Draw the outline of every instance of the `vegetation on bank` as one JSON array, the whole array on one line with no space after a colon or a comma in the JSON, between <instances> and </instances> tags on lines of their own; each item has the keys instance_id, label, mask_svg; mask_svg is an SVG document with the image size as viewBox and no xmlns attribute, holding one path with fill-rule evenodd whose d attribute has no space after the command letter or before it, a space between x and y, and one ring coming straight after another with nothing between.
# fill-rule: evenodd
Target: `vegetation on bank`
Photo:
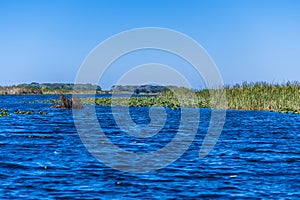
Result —
<instances>
[{"instance_id":1,"label":"vegetation on bank","mask_svg":"<svg viewBox=\"0 0 300 200\"><path fill-rule=\"evenodd\" d=\"M153 85L149 85L145 84L147 85L139 85L141 86L133 85L116 85L112 86L111 91L111 92L118 93L129 93L134 94L132 93L139 94L141 93L146 94L151 94L160 93L168 90L171 88L178 88L175 86L165 86Z\"/></svg>"},{"instance_id":2,"label":"vegetation on bank","mask_svg":"<svg viewBox=\"0 0 300 200\"><path fill-rule=\"evenodd\" d=\"M271 84L263 82L259 83L244 83L240 85L236 85L232 87L228 87L225 89L228 102L228 108L232 109L253 110L263 110L272 111L285 112L300 113L300 82L288 82L284 84Z\"/></svg>"},{"instance_id":3,"label":"vegetation on bank","mask_svg":"<svg viewBox=\"0 0 300 200\"><path fill-rule=\"evenodd\" d=\"M175 86L171 86L165 87L166 86L143 85L139 86L129 85L121 86L123 85L117 85L113 86L110 90L102 90L101 86L89 84L83 84L61 83L39 83L33 82L29 84L21 84L14 86L10 86L0 87L0 95L6 95L39 94L71 94L75 91L78 94L94 94L95 92L98 94L124 93L131 94L133 93L138 94L154 94L159 93L164 91L168 88L176 88Z\"/></svg>"},{"instance_id":4,"label":"vegetation on bank","mask_svg":"<svg viewBox=\"0 0 300 200\"><path fill-rule=\"evenodd\" d=\"M110 104L129 106L160 106L169 107L176 110L178 107L205 108L235 109L238 110L261 110L281 112L292 113L296 113L300 114L300 82L288 82L284 84L271 84L263 82L258 83L248 83L238 84L231 87L227 86L222 90L209 90L207 89L194 92L194 91L183 88L175 88L171 90L167 90L156 96L149 96L125 98L124 97L114 98L113 99L109 98L83 99L83 103L95 103L98 105L112 105ZM226 100L223 104L217 101L224 101L224 94L226 94Z\"/></svg>"},{"instance_id":5,"label":"vegetation on bank","mask_svg":"<svg viewBox=\"0 0 300 200\"><path fill-rule=\"evenodd\" d=\"M74 89L78 93L95 93L95 90L97 93L101 93L101 87L96 85L88 84L81 84L61 83L41 83L41 84L34 82L33 82L29 84L21 84L14 86L12 86L0 87L0 94L3 95L12 95L33 94L54 94L67 93L72 94Z\"/></svg>"},{"instance_id":6,"label":"vegetation on bank","mask_svg":"<svg viewBox=\"0 0 300 200\"><path fill-rule=\"evenodd\" d=\"M95 104L101 106L119 105L124 106L159 106L168 107L174 109L178 109L179 107L202 108L215 108L224 109L247 110L261 110L300 114L300 82L289 82L282 84L271 84L263 82L258 83L244 83L226 87L222 90L219 89L211 90L206 89L197 91L191 90L184 88L172 87L168 89L164 87L162 92L155 96L150 96L105 98L85 98L81 99L83 104ZM43 100L44 103L52 103L59 104L59 100L48 99L50 100ZM10 114L6 111L2 110L0 112L0 116L6 116Z\"/></svg>"}]
</instances>

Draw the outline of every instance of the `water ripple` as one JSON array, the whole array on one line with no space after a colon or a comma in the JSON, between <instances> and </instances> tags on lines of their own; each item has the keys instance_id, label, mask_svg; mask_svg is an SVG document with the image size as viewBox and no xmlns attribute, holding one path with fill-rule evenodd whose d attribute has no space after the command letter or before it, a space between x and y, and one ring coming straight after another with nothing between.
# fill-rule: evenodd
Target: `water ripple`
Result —
<instances>
[{"instance_id":1,"label":"water ripple","mask_svg":"<svg viewBox=\"0 0 300 200\"><path fill-rule=\"evenodd\" d=\"M7 108L11 114L15 109L26 110L35 110L35 115L22 115L12 114L8 117L0 117L0 199L7 199L161 199L300 199L300 193L300 145L299 140L300 116L258 111L228 111L224 129L218 142L210 154L202 159L198 159L198 152L209 125L210 109L200 109L200 124L198 133L187 152L179 159L165 168L152 172L137 174L126 173L109 168L94 158L84 147L74 126L72 112L68 110L50 109L50 104L45 103L27 104L22 104L23 101L45 100L57 96L40 96L0 96L0 108ZM153 137L141 139L130 137L116 126L109 107L96 107L100 125L111 141L128 151L144 153L154 151L169 143L175 136L180 123L177 111L168 110L168 120L161 132ZM130 109L130 113L138 125L149 124L147 108ZM37 115L38 110L44 110L48 115Z\"/></svg>"}]
</instances>

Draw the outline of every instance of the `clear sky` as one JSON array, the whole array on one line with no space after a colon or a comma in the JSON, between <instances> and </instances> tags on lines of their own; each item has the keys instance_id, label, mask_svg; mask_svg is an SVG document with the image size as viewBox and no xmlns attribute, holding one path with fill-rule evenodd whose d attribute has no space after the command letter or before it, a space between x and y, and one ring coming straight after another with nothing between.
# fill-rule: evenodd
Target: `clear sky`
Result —
<instances>
[{"instance_id":1,"label":"clear sky","mask_svg":"<svg viewBox=\"0 0 300 200\"><path fill-rule=\"evenodd\" d=\"M1 74L0 85L8 85L34 82L74 82L77 71L85 58L94 47L107 38L122 31L143 27L160 27L173 29L183 33L193 38L207 50L217 65L226 84L232 84L244 81L259 81L278 82L300 80L300 0L245 0L241 1L233 0L216 1L212 0L179 1L173 0L122 0L118 1L112 0L78 0L72 1L56 0L25 0L0 0L0 58ZM109 87L109 83L104 82L102 87Z\"/></svg>"}]
</instances>

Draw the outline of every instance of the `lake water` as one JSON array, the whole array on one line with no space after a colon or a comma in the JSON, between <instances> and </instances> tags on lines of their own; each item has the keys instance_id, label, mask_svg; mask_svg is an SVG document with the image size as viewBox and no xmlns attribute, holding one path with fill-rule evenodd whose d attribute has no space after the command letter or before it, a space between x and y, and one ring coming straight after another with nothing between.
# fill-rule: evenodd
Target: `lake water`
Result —
<instances>
[{"instance_id":1,"label":"lake water","mask_svg":"<svg viewBox=\"0 0 300 200\"><path fill-rule=\"evenodd\" d=\"M299 141L300 125L300 115L284 114L260 111L228 111L225 125L220 138L209 155L203 158L197 156L209 124L210 109L200 109L200 123L198 132L189 149L177 160L164 168L155 171L144 173L130 173L121 171L108 167L94 158L84 146L75 128L71 110L50 109L50 103L27 103L36 100L57 98L57 96L45 95L43 96L0 96L0 108L9 109L10 117L0 117L0 199L130 199L134 198L149 199L199 199L203 198L214 199L280 199L284 198L295 199L300 199L300 145ZM168 119L163 129L158 135L151 138L141 140L127 136L115 124L112 117L110 107L100 107L96 107L99 123L105 130L110 140L125 150L135 152L146 152L158 150L170 142L175 135L179 125L180 111L166 109ZM149 123L148 108L131 108L130 113L135 122L140 125ZM14 109L27 110L34 110L35 114L30 115L14 114ZM39 115L37 110L46 111L47 115Z\"/></svg>"}]
</instances>

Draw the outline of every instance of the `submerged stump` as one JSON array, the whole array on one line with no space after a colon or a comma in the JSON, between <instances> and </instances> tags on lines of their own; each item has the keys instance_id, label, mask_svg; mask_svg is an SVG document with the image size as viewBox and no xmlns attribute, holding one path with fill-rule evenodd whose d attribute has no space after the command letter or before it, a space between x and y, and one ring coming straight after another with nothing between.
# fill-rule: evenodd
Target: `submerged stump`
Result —
<instances>
[{"instance_id":1,"label":"submerged stump","mask_svg":"<svg viewBox=\"0 0 300 200\"><path fill-rule=\"evenodd\" d=\"M83 103L82 105L81 99L76 96L73 96L72 101L72 108L77 109L82 109L83 107Z\"/></svg>"},{"instance_id":2,"label":"submerged stump","mask_svg":"<svg viewBox=\"0 0 300 200\"><path fill-rule=\"evenodd\" d=\"M83 105L79 97L74 96L71 98L67 98L64 94L60 94L60 102L62 102L58 105L51 106L51 108L55 108L68 109L82 109L83 107Z\"/></svg>"}]
</instances>

